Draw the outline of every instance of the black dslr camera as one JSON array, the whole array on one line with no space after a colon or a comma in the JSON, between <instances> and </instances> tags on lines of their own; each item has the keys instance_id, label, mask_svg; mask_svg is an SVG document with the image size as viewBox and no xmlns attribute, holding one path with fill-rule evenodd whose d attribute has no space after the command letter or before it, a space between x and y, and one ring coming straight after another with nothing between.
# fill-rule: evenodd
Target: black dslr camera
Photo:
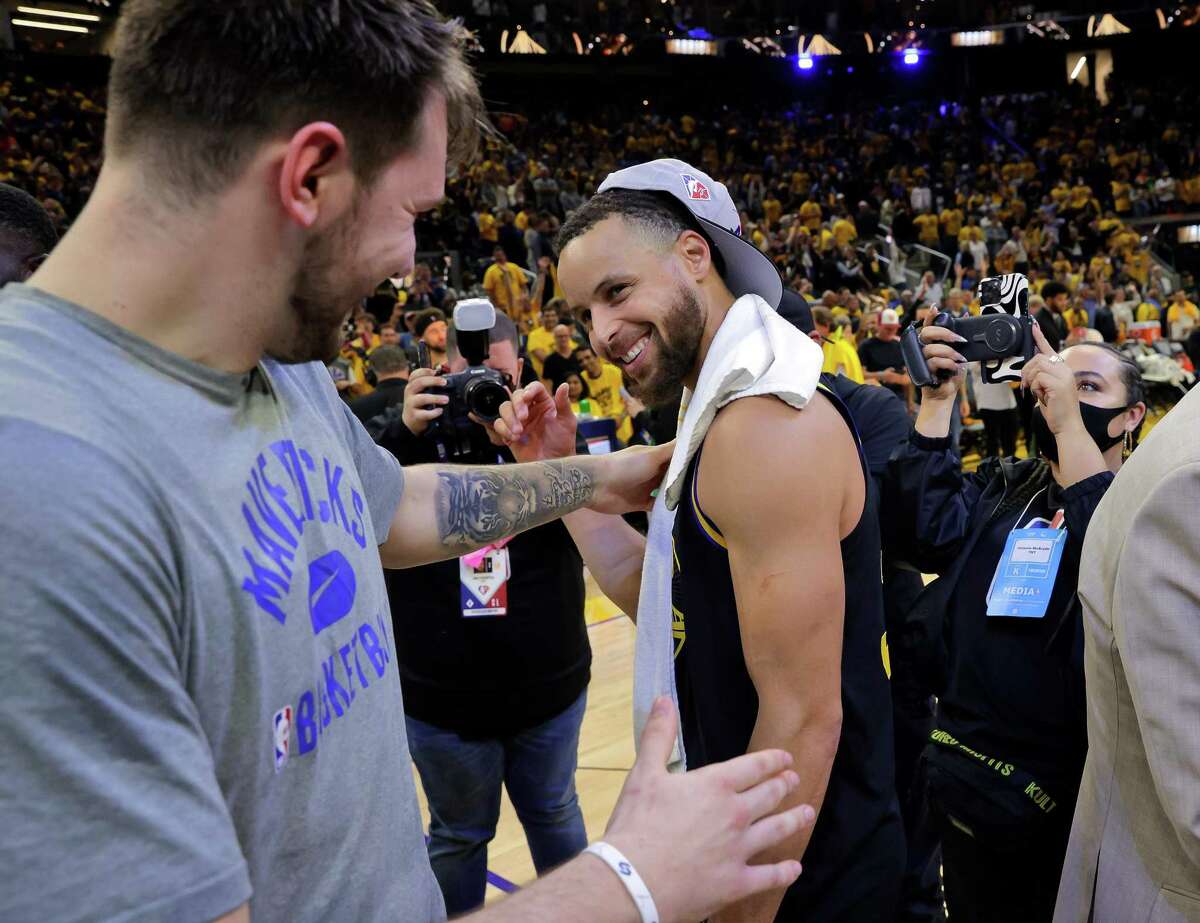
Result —
<instances>
[{"instance_id":1,"label":"black dslr camera","mask_svg":"<svg viewBox=\"0 0 1200 923\"><path fill-rule=\"evenodd\" d=\"M444 395L450 398L442 414L430 423L427 434L437 441L440 456L444 459L462 459L474 455L474 443L479 431L478 425L469 417L473 415L489 424L498 419L501 406L509 399L512 384L507 375L483 366L490 353L489 340L491 331L495 324L495 309L488 299L467 299L456 304L453 318L458 352L468 362L468 368L461 372L442 376L447 384L443 387L430 388L427 393ZM419 361L422 367L430 368L427 347L422 342L419 346Z\"/></svg>"},{"instance_id":2,"label":"black dslr camera","mask_svg":"<svg viewBox=\"0 0 1200 923\"><path fill-rule=\"evenodd\" d=\"M979 361L983 363L983 380L988 383L1020 380L1020 370L1036 351L1033 336L1034 319L1028 314L1028 281L1023 274L1010 274L982 280L979 285L981 312L980 316L956 318L944 312L935 317L933 324L947 329L965 338L966 342L952 345L968 362ZM943 371L934 376L925 361L919 327L914 323L907 328L902 338L902 355L911 380L918 387L929 387L952 376Z\"/></svg>"}]
</instances>

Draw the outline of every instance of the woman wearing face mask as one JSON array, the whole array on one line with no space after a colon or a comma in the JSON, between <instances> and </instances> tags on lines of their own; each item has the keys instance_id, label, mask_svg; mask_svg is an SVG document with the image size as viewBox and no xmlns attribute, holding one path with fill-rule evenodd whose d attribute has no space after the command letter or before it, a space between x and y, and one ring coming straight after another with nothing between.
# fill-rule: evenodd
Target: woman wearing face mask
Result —
<instances>
[{"instance_id":1,"label":"woman wearing face mask","mask_svg":"<svg viewBox=\"0 0 1200 923\"><path fill-rule=\"evenodd\" d=\"M1040 457L986 459L974 474L966 474L947 434L965 362L954 346L962 339L944 328L927 326L920 331L929 368L949 377L925 391L914 434L892 457L885 487L885 512L892 551L920 571L939 575L921 597L904 632L890 639L924 661L938 703L937 724L924 753L931 813L942 834L945 898L954 923L1051 920L1086 748L1081 609L1076 594L1079 558L1089 520L1137 437L1145 412L1143 382L1135 364L1107 344L1080 344L1056 355L1035 324L1036 356L1025 365L1022 384L1036 399L1032 425Z\"/></svg>"}]
</instances>

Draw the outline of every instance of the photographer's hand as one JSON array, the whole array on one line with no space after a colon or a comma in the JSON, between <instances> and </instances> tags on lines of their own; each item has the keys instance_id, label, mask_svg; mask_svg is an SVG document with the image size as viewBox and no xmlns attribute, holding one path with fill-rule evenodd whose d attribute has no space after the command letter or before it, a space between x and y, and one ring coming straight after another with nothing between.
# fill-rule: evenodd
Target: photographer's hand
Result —
<instances>
[{"instance_id":1,"label":"photographer's hand","mask_svg":"<svg viewBox=\"0 0 1200 923\"><path fill-rule=\"evenodd\" d=\"M959 382L965 373L966 363L964 357L948 344L965 342L964 338L946 328L933 325L932 321L936 315L932 315L918 333L923 346L923 354L930 371L936 374L948 373L944 379L939 376L936 385L922 389L922 402L916 423L917 432L932 438L944 438L949 434L954 402L959 392Z\"/></svg>"},{"instance_id":2,"label":"photographer's hand","mask_svg":"<svg viewBox=\"0 0 1200 923\"><path fill-rule=\"evenodd\" d=\"M1084 425L1080 411L1077 383L1074 372L1053 350L1039 326L1034 324L1033 333L1038 352L1022 369L1022 387L1030 389L1040 406L1043 417L1057 444L1059 460L1053 467L1056 479L1063 488L1108 469L1103 455Z\"/></svg>"},{"instance_id":3,"label":"photographer's hand","mask_svg":"<svg viewBox=\"0 0 1200 923\"><path fill-rule=\"evenodd\" d=\"M428 427L430 422L442 415L444 406L449 400L447 396L427 393L429 388L446 386L446 381L429 369L418 369L412 372L409 382L405 389L402 419L405 426L415 435L421 436Z\"/></svg>"}]
</instances>

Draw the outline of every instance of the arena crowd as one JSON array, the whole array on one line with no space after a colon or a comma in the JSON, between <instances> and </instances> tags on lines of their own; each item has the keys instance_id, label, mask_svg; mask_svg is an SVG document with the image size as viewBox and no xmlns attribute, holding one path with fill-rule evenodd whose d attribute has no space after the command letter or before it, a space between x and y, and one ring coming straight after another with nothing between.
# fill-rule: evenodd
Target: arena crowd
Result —
<instances>
[{"instance_id":1,"label":"arena crowd","mask_svg":"<svg viewBox=\"0 0 1200 923\"><path fill-rule=\"evenodd\" d=\"M1106 107L1079 91L822 110L665 112L607 104L590 114L496 112L473 145L482 103L460 29L423 2L344 3L341 23L276 3L289 28L255 33L238 16L185 0L172 13L132 0L107 88L0 75L0 445L6 560L0 563L0 675L8 687L0 791L12 888L0 889L0 917L220 919L489 920L936 921L1200 920L1200 736L1193 721L1200 680L1195 644L1195 370L1200 358L1197 280L1164 259L1147 220L1200 210L1200 120L1182 88L1111 78ZM634 705L642 747L604 841L589 847L574 779L593 659L584 613L588 578L639 626ZM415 258L337 319L322 298L354 287L339 273L397 209L329 194L328 171L360 189L348 151L371 150L353 114L333 133L347 72L371 92L407 100L406 135L372 177L412 211ZM954 323L981 315L983 278L1026 276L1032 351L1009 375L965 360ZM541 880L482 910L503 789L512 800ZM266 198L235 182L284 110L304 114ZM262 50L268 65L306 60L319 94L259 100L259 65L229 52L228 41ZM155 158L177 129L246 149L215 164L197 144L175 174ZM199 125L188 97L208 80L230 92ZM486 421L467 399L466 375L502 389ZM464 12L485 30L512 14L501 0L474 0ZM166 209L188 174L218 201ZM612 29L650 9L623 3L580 26ZM917 388L901 350L907 335L934 377ZM431 821L423 842L409 758L425 790ZM490 327L464 326L462 311L489 302ZM329 65L350 34L362 55ZM537 3L519 5L536 30L548 16ZM238 316L229 301L274 293ZM346 234L364 212L379 224Z\"/></svg>"}]
</instances>

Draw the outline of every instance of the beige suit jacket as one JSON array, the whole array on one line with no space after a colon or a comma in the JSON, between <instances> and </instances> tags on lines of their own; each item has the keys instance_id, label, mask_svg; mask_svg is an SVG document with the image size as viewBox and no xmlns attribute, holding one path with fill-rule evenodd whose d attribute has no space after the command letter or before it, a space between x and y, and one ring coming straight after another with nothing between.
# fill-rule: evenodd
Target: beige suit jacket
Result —
<instances>
[{"instance_id":1,"label":"beige suit jacket","mask_svg":"<svg viewBox=\"0 0 1200 923\"><path fill-rule=\"evenodd\" d=\"M1079 593L1083 608L1089 747L1055 913L1055 923L1161 923L1200 920L1200 391L1198 387L1164 418L1125 464L1093 516L1082 553Z\"/></svg>"}]
</instances>

